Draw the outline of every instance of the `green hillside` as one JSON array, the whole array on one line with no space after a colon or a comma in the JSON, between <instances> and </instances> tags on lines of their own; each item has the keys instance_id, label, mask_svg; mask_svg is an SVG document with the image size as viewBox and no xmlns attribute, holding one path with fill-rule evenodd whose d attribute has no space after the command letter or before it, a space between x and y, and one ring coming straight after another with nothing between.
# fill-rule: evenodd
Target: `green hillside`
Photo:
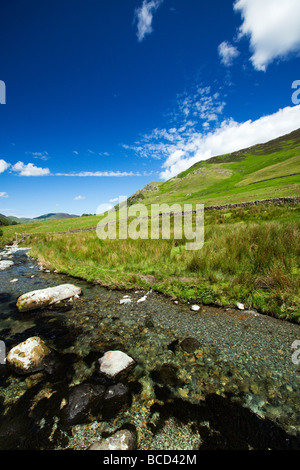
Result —
<instances>
[{"instance_id":1,"label":"green hillside","mask_svg":"<svg viewBox=\"0 0 300 470\"><path fill-rule=\"evenodd\" d=\"M11 222L8 217L7 217L2 214L0 214L0 226L6 226L11 225Z\"/></svg>"},{"instance_id":2,"label":"green hillside","mask_svg":"<svg viewBox=\"0 0 300 470\"><path fill-rule=\"evenodd\" d=\"M300 194L300 129L287 135L264 144L258 145L229 154L215 157L208 160L199 162L175 177L164 183L152 183L129 198L129 203L142 202L147 205L153 203L202 203L206 205L216 205L279 197L295 196Z\"/></svg>"},{"instance_id":3,"label":"green hillside","mask_svg":"<svg viewBox=\"0 0 300 470\"><path fill-rule=\"evenodd\" d=\"M63 219L67 219L79 217L80 216L75 215L71 215L66 213L49 213L31 219L29 218L20 218L12 216L6 217L11 221L13 221L22 224L32 223L42 221L47 221Z\"/></svg>"},{"instance_id":4,"label":"green hillside","mask_svg":"<svg viewBox=\"0 0 300 470\"><path fill-rule=\"evenodd\" d=\"M0 227L0 246L15 239L17 231L20 240L25 232L31 236L24 238L24 243L31 248L31 255L39 259L45 267L112 288L134 289L139 288L156 290L178 300L223 306L235 306L237 302L242 303L248 308L282 318L300 322L300 271L299 267L300 239L300 205L291 201L282 205L264 203L245 207L224 208L205 212L205 238L202 250L185 251L186 238L179 239L171 233L170 239L136 239L128 238L99 240L95 228L101 216L90 216L51 220L54 214L47 214L47 221L41 217L23 225ZM164 183L150 183L128 199L128 206L140 201L148 205L155 203L202 203L207 206L300 195L300 130L281 138L227 155L218 156L198 163L176 177Z\"/></svg>"}]
</instances>

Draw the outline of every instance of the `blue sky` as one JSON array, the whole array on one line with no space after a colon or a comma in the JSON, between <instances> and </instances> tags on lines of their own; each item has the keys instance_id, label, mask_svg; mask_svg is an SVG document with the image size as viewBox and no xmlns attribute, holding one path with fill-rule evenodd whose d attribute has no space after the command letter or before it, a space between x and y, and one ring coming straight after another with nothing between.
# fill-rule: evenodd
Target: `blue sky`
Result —
<instances>
[{"instance_id":1,"label":"blue sky","mask_svg":"<svg viewBox=\"0 0 300 470\"><path fill-rule=\"evenodd\" d=\"M114 204L118 196L129 196L149 182L167 180L198 161L270 140L300 127L300 69L300 0L121 0L14 0L1 3L0 54L0 84L5 84L6 100L0 107L0 212L9 215L32 217L48 212L95 213L100 204Z\"/></svg>"}]
</instances>

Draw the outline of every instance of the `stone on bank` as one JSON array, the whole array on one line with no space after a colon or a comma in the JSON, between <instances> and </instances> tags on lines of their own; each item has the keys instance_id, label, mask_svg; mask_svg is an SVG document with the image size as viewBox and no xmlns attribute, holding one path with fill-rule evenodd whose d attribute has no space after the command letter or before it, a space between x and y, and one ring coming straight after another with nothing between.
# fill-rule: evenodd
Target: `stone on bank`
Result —
<instances>
[{"instance_id":1,"label":"stone on bank","mask_svg":"<svg viewBox=\"0 0 300 470\"><path fill-rule=\"evenodd\" d=\"M49 306L80 295L81 293L81 289L71 284L65 284L44 289L37 290L21 295L18 299L17 303L17 307L19 311L27 311Z\"/></svg>"}]
</instances>

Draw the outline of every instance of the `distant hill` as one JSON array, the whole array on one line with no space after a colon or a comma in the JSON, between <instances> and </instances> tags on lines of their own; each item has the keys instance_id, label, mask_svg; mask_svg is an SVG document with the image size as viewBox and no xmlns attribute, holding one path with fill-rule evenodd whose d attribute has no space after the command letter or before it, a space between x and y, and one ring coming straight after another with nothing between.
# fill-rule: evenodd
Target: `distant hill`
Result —
<instances>
[{"instance_id":1,"label":"distant hill","mask_svg":"<svg viewBox=\"0 0 300 470\"><path fill-rule=\"evenodd\" d=\"M260 144L229 154L217 156L204 161L200 161L185 171L165 182L156 182L148 184L142 189L133 194L128 200L128 206L141 201L145 205L167 203L201 203L207 205L213 205L252 201L260 199L294 196L300 196L300 128L290 134L280 137L264 144Z\"/></svg>"},{"instance_id":2,"label":"distant hill","mask_svg":"<svg viewBox=\"0 0 300 470\"><path fill-rule=\"evenodd\" d=\"M11 223L10 219L2 214L0 214L0 226L6 226L11 225Z\"/></svg>"},{"instance_id":3,"label":"distant hill","mask_svg":"<svg viewBox=\"0 0 300 470\"><path fill-rule=\"evenodd\" d=\"M49 220L64 219L80 217L77 215L65 213L48 213L35 218L33 219L36 220Z\"/></svg>"},{"instance_id":4,"label":"distant hill","mask_svg":"<svg viewBox=\"0 0 300 470\"><path fill-rule=\"evenodd\" d=\"M40 221L47 221L61 219L66 219L80 217L77 215L70 214L64 213L48 213L31 219L29 218L18 218L13 216L5 217L11 222L15 222L23 224L26 223L30 223Z\"/></svg>"}]
</instances>

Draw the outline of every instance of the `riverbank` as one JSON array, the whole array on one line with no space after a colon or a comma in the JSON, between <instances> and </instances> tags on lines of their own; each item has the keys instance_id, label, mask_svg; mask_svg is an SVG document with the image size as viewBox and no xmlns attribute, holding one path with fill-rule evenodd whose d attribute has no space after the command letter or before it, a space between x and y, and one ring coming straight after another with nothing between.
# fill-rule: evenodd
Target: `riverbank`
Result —
<instances>
[{"instance_id":1,"label":"riverbank","mask_svg":"<svg viewBox=\"0 0 300 470\"><path fill-rule=\"evenodd\" d=\"M102 287L44 270L22 250L12 254L13 264L2 272L0 337L10 349L30 337L38 336L57 353L62 366L55 372L41 372L25 377L1 371L0 384L0 399L5 411L0 419L0 448L63 449L87 449L92 443L121 429L135 429L139 450L256 449L290 449L299 447L299 366L291 361L292 343L300 337L300 326L251 312L203 306L199 312L191 311L190 305L173 302L157 292L108 290ZM126 390L126 400L120 402L110 417L88 415L82 423L70 423L65 419L64 409L76 387L100 386L97 368L98 359L110 349L122 350L136 361L136 366L123 383L122 390ZM15 309L18 296L30 291L54 286L69 282L81 288L82 296L66 307L55 310L48 308L22 314Z\"/></svg>"},{"instance_id":2,"label":"riverbank","mask_svg":"<svg viewBox=\"0 0 300 470\"><path fill-rule=\"evenodd\" d=\"M56 271L86 280L90 282L116 289L134 289L139 288L152 289L183 302L193 302L202 304L232 307L240 302L246 307L278 318L300 322L300 274L299 263L300 241L300 204L286 203L282 205L260 204L205 211L205 245L200 251L188 252L183 248L187 240L175 240L171 233L171 240L99 240L95 231L78 226L76 230L89 230L76 233L34 233L25 239L31 248L31 254L50 270ZM86 226L88 221L73 222ZM4 235L8 236L11 230L7 229ZM53 232L57 222L53 221ZM93 218L89 223L96 223ZM76 231L74 224L71 231Z\"/></svg>"},{"instance_id":3,"label":"riverbank","mask_svg":"<svg viewBox=\"0 0 300 470\"><path fill-rule=\"evenodd\" d=\"M130 240L99 240L94 231L73 234L53 235L32 235L27 241L31 247L31 254L49 269L84 279L108 287L120 289L151 288L179 301L200 303L205 305L234 306L238 303L244 304L246 309L255 309L262 313L280 318L300 322L300 279L299 270L300 228L299 205L289 205L282 207L261 206L209 212L205 216L205 242L202 250L187 252L184 247L187 240Z\"/></svg>"}]
</instances>

